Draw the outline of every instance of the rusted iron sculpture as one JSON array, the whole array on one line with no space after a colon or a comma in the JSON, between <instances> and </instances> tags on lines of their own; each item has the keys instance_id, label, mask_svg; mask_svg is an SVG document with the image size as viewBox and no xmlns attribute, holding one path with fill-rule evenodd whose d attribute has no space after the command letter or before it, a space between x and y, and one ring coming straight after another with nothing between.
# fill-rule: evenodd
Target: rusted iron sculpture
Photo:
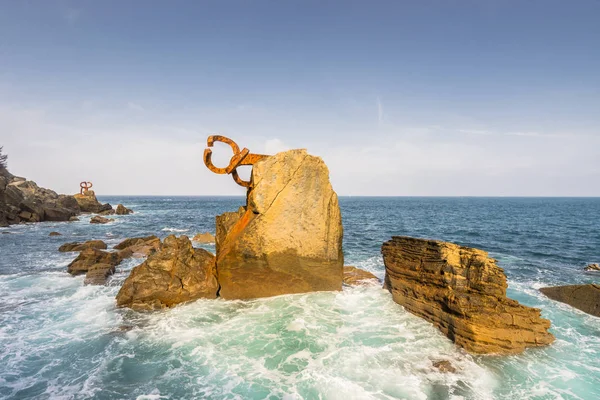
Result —
<instances>
[{"instance_id":1,"label":"rusted iron sculpture","mask_svg":"<svg viewBox=\"0 0 600 400\"><path fill-rule=\"evenodd\" d=\"M207 144L208 148L204 150L204 164L213 172L219 174L231 174L235 182L241 186L249 188L251 187L252 183L251 181L245 181L240 178L236 168L240 166L252 165L264 158L269 157L266 155L256 154L250 153L246 147L240 151L239 146L232 140L224 136L218 135L210 135L207 140ZM215 141L228 144L232 149L234 153L227 167L221 168L214 166L211 159L212 155L212 151L210 147L213 147Z\"/></svg>"},{"instance_id":2,"label":"rusted iron sculpture","mask_svg":"<svg viewBox=\"0 0 600 400\"><path fill-rule=\"evenodd\" d=\"M80 183L80 194L82 194L82 195L92 188L93 185L92 182L88 182L84 181Z\"/></svg>"}]
</instances>

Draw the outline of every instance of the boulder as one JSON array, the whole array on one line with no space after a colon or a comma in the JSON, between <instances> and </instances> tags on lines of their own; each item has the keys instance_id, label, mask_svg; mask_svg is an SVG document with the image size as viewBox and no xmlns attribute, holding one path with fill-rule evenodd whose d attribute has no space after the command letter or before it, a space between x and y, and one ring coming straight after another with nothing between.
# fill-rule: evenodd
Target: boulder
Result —
<instances>
[{"instance_id":1,"label":"boulder","mask_svg":"<svg viewBox=\"0 0 600 400\"><path fill-rule=\"evenodd\" d=\"M594 284L585 284L583 285L572 285L540 288L540 290L543 294L552 299L569 305L593 316L600 317L600 285Z\"/></svg>"},{"instance_id":2,"label":"boulder","mask_svg":"<svg viewBox=\"0 0 600 400\"><path fill-rule=\"evenodd\" d=\"M79 218L78 218L74 216L72 217L70 217L68 221L70 222L74 222L79 221Z\"/></svg>"},{"instance_id":3,"label":"boulder","mask_svg":"<svg viewBox=\"0 0 600 400\"><path fill-rule=\"evenodd\" d=\"M101 240L90 240L85 242L74 242L66 243L60 246L58 250L61 252L73 252L78 251L80 252L86 249L92 248L93 249L98 249L102 250L107 249L106 243Z\"/></svg>"},{"instance_id":4,"label":"boulder","mask_svg":"<svg viewBox=\"0 0 600 400\"><path fill-rule=\"evenodd\" d=\"M98 263L90 266L86 274L84 281L84 285L101 285L105 284L108 277L114 273L116 269L114 265L103 263Z\"/></svg>"},{"instance_id":5,"label":"boulder","mask_svg":"<svg viewBox=\"0 0 600 400\"><path fill-rule=\"evenodd\" d=\"M512 354L522 352L525 348L551 344L555 338L548 331L551 322L542 318L539 309L524 306L506 297L507 281L503 271L485 251L445 242L404 237L393 237L390 241L383 243L382 250L386 272L384 285L392 294L394 301L403 306L406 310L431 322L458 345L471 353L482 354Z\"/></svg>"},{"instance_id":6,"label":"boulder","mask_svg":"<svg viewBox=\"0 0 600 400\"><path fill-rule=\"evenodd\" d=\"M118 204L116 211L116 214L119 215L125 215L133 213L133 210L130 209L125 207L121 204Z\"/></svg>"},{"instance_id":7,"label":"boulder","mask_svg":"<svg viewBox=\"0 0 600 400\"><path fill-rule=\"evenodd\" d=\"M247 196L247 205L236 212L229 212L217 217L216 247L218 280L221 287L220 296L226 299L246 299L315 291L341 290L343 264L341 215L337 196L330 183L328 169L321 158L310 155L304 150L292 150L265 158L253 166L251 177L253 185Z\"/></svg>"},{"instance_id":8,"label":"boulder","mask_svg":"<svg viewBox=\"0 0 600 400\"><path fill-rule=\"evenodd\" d=\"M111 219L100 216L95 216L90 219L90 223L95 224L105 224L115 220L113 219Z\"/></svg>"},{"instance_id":9,"label":"boulder","mask_svg":"<svg viewBox=\"0 0 600 400\"><path fill-rule=\"evenodd\" d=\"M53 231L49 233L49 236L62 236L62 234L58 232Z\"/></svg>"},{"instance_id":10,"label":"boulder","mask_svg":"<svg viewBox=\"0 0 600 400\"><path fill-rule=\"evenodd\" d=\"M379 279L375 275L370 272L357 268L353 266L343 266L343 283L347 285L354 286L366 284L370 282L379 282Z\"/></svg>"},{"instance_id":11,"label":"boulder","mask_svg":"<svg viewBox=\"0 0 600 400\"><path fill-rule=\"evenodd\" d=\"M216 277L214 255L202 249L193 248L190 240L187 236L176 237L172 235L165 238L160 250L150 255L146 261L133 269L118 293L116 298L118 307L128 307L139 311L161 309L201 298L215 299L219 288Z\"/></svg>"},{"instance_id":12,"label":"boulder","mask_svg":"<svg viewBox=\"0 0 600 400\"><path fill-rule=\"evenodd\" d=\"M121 256L116 252L109 252L92 248L87 248L82 251L75 260L72 261L67 267L67 271L72 275L78 275L86 273L93 265L100 264L108 264L114 266L118 265L122 260Z\"/></svg>"},{"instance_id":13,"label":"boulder","mask_svg":"<svg viewBox=\"0 0 600 400\"><path fill-rule=\"evenodd\" d=\"M115 210L111 208L112 209L102 211L97 214L101 215L113 215L115 214Z\"/></svg>"},{"instance_id":14,"label":"boulder","mask_svg":"<svg viewBox=\"0 0 600 400\"><path fill-rule=\"evenodd\" d=\"M596 263L591 263L593 264L589 264L583 269L586 271L600 271L600 264Z\"/></svg>"},{"instance_id":15,"label":"boulder","mask_svg":"<svg viewBox=\"0 0 600 400\"><path fill-rule=\"evenodd\" d=\"M120 250L121 258L141 258L146 257L150 254L160 249L161 243L160 239L153 235L147 237L129 238L114 246L115 249Z\"/></svg>"},{"instance_id":16,"label":"boulder","mask_svg":"<svg viewBox=\"0 0 600 400\"><path fill-rule=\"evenodd\" d=\"M112 206L108 203L102 204L98 201L93 190L88 190L81 194L76 194L73 196L77 202L82 212L99 213L103 211L111 210Z\"/></svg>"},{"instance_id":17,"label":"boulder","mask_svg":"<svg viewBox=\"0 0 600 400\"><path fill-rule=\"evenodd\" d=\"M211 243L215 243L215 237L210 233L207 232L203 233L199 233L194 236L192 240L199 243L207 244Z\"/></svg>"}]
</instances>

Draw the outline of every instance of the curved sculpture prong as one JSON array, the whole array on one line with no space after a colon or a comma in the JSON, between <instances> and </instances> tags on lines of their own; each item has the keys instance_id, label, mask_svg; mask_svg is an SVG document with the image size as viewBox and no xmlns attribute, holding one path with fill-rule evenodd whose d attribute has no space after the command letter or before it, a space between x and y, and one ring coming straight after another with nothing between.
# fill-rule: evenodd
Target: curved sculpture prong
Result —
<instances>
[{"instance_id":1,"label":"curved sculpture prong","mask_svg":"<svg viewBox=\"0 0 600 400\"><path fill-rule=\"evenodd\" d=\"M80 183L80 194L83 194L93 187L93 186L92 182L86 181L88 182L84 181Z\"/></svg>"},{"instance_id":2,"label":"curved sculpture prong","mask_svg":"<svg viewBox=\"0 0 600 400\"><path fill-rule=\"evenodd\" d=\"M240 151L239 146L231 139L221 135L210 135L207 140L207 146L210 147L204 150L204 162L208 169L217 174L231 174L235 182L244 187L250 188L252 184L251 181L245 181L240 178L236 169L238 166L251 165L268 156L267 155L255 154L250 153L246 147ZM212 148L215 142L220 142L228 144L234 153L230 160L228 166L221 168L216 167L212 162Z\"/></svg>"}]
</instances>

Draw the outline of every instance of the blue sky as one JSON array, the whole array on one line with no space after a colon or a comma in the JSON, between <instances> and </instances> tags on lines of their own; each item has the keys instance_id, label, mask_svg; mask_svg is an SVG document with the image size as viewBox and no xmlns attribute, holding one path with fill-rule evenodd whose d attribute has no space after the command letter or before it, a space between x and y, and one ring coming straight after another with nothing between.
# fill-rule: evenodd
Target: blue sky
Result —
<instances>
[{"instance_id":1,"label":"blue sky","mask_svg":"<svg viewBox=\"0 0 600 400\"><path fill-rule=\"evenodd\" d=\"M600 1L171 1L0 1L0 145L4 145L12 171L62 192L76 192L79 180L92 180L100 194L243 194L229 177L212 175L202 164L201 157L207 134L225 134L255 152L271 153L290 148L305 148L327 161L335 189L342 195L600 195Z\"/></svg>"}]
</instances>

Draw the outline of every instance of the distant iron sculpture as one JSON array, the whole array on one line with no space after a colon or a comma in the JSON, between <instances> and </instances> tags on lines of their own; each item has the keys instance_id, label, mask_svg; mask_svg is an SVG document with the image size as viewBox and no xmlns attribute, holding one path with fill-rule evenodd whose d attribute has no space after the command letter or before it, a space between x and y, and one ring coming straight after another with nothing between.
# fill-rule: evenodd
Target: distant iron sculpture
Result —
<instances>
[{"instance_id":1,"label":"distant iron sculpture","mask_svg":"<svg viewBox=\"0 0 600 400\"><path fill-rule=\"evenodd\" d=\"M240 166L252 165L264 158L268 157L268 155L252 154L246 147L240 151L239 146L232 140L224 136L218 135L210 135L207 140L207 145L209 148L205 149L204 154L204 164L213 172L219 174L231 174L235 182L241 186L248 188L252 185L252 181L245 181L240 178L236 169ZM231 158L228 166L223 168L219 168L213 165L211 158L212 156L212 151L210 147L213 147L215 141L228 144L232 149L234 154Z\"/></svg>"},{"instance_id":2,"label":"distant iron sculpture","mask_svg":"<svg viewBox=\"0 0 600 400\"><path fill-rule=\"evenodd\" d=\"M80 194L82 194L82 195L92 188L93 186L92 182L88 182L84 181L80 183Z\"/></svg>"}]
</instances>

